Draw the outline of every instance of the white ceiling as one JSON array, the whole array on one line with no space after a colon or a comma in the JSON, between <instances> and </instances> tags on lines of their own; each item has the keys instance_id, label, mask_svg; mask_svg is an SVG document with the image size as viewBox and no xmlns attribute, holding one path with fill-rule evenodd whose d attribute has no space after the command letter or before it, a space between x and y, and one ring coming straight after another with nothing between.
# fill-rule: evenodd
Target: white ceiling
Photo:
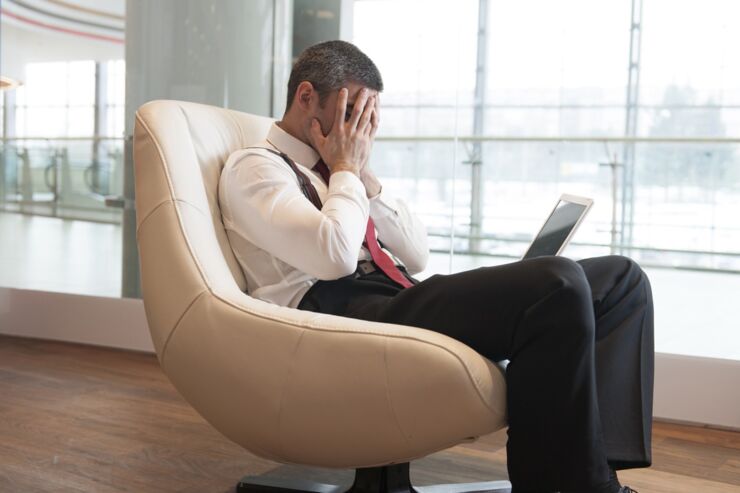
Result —
<instances>
[{"instance_id":1,"label":"white ceiling","mask_svg":"<svg viewBox=\"0 0 740 493\"><path fill-rule=\"evenodd\" d=\"M0 74L23 81L26 64L35 62L83 60L99 60L120 59L124 57L125 0L2 0L0 18L2 22L1 36Z\"/></svg>"}]
</instances>

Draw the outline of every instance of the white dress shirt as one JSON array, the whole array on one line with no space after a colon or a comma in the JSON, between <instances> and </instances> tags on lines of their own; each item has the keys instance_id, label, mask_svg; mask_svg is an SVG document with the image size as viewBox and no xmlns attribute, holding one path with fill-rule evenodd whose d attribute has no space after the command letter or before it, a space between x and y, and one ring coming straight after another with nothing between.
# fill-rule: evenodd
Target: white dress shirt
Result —
<instances>
[{"instance_id":1,"label":"white dress shirt","mask_svg":"<svg viewBox=\"0 0 740 493\"><path fill-rule=\"evenodd\" d=\"M369 216L373 219L378 237L397 264L403 264L411 275L425 269L428 256L426 229L419 219L411 213L403 201L390 199L385 192L368 200L364 185L356 175L348 171L332 172L328 188L318 172L311 169L320 157L314 149L273 124L265 141L255 146L272 148L287 154L314 185L323 205L320 211L302 193L295 173L281 157L267 150L250 148L235 151L229 157L221 174L219 186L219 199L223 221L233 251L246 277L249 294L259 299L284 306L297 307L306 291L318 280L332 280L354 273L358 261L371 259L370 253L362 246Z\"/></svg>"}]
</instances>

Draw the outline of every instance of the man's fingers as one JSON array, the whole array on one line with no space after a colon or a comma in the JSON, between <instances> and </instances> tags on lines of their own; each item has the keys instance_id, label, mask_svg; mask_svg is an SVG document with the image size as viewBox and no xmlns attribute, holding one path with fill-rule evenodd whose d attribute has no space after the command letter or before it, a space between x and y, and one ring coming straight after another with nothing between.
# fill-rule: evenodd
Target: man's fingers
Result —
<instances>
[{"instance_id":1,"label":"man's fingers","mask_svg":"<svg viewBox=\"0 0 740 493\"><path fill-rule=\"evenodd\" d=\"M364 134L368 133L368 128L373 114L375 105L375 101L374 97L371 97L366 104L360 120L358 124L357 131Z\"/></svg>"},{"instance_id":2,"label":"man's fingers","mask_svg":"<svg viewBox=\"0 0 740 493\"><path fill-rule=\"evenodd\" d=\"M377 131L379 124L379 117L377 101L373 110L371 121L369 133L370 139L373 140Z\"/></svg>"},{"instance_id":3,"label":"man's fingers","mask_svg":"<svg viewBox=\"0 0 740 493\"><path fill-rule=\"evenodd\" d=\"M355 100L352 114L348 123L350 131L354 131L357 127L369 96L369 92L367 88L363 88L358 95Z\"/></svg>"},{"instance_id":4,"label":"man's fingers","mask_svg":"<svg viewBox=\"0 0 740 493\"><path fill-rule=\"evenodd\" d=\"M348 88L342 88L339 90L336 108L336 112L333 125L332 131L337 129L337 131L342 130L345 119L345 115L347 106L348 94Z\"/></svg>"},{"instance_id":5,"label":"man's fingers","mask_svg":"<svg viewBox=\"0 0 740 493\"><path fill-rule=\"evenodd\" d=\"M322 147L325 139L326 139L322 132L321 126L318 119L314 118L311 123L310 132L309 136L314 146L318 150Z\"/></svg>"}]
</instances>

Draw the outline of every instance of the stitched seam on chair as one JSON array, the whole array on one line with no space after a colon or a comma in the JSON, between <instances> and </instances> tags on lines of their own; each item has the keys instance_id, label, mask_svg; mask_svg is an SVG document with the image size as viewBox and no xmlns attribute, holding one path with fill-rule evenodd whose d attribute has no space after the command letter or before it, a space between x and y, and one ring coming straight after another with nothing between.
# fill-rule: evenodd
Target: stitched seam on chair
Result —
<instances>
[{"instance_id":1,"label":"stitched seam on chair","mask_svg":"<svg viewBox=\"0 0 740 493\"><path fill-rule=\"evenodd\" d=\"M136 116L151 138L156 148L160 158L162 168L164 172L171 198L175 203L177 199L174 193L174 189L169 171L165 163L164 154L158 140L137 112ZM182 218L179 207L174 208L178 221L180 231L186 244L191 257L194 262L203 282L208 290L213 292L203 269L185 232ZM184 114L183 108L178 103L178 109Z\"/></svg>"},{"instance_id":2,"label":"stitched seam on chair","mask_svg":"<svg viewBox=\"0 0 740 493\"><path fill-rule=\"evenodd\" d=\"M289 366L287 372L285 381L282 388L278 409L277 431L278 439L278 448L280 457L285 457L283 442L283 434L281 428L282 423L283 405L287 388L290 383L290 379L295 363L295 356L301 343L306 330L304 328L300 334L289 360Z\"/></svg>"},{"instance_id":3,"label":"stitched seam on chair","mask_svg":"<svg viewBox=\"0 0 740 493\"><path fill-rule=\"evenodd\" d=\"M301 325L292 320L276 316L267 316L260 313L249 310L226 299L214 292L210 292L215 298L237 310L258 318L269 321L278 321L286 325L301 329L315 330L348 334L372 335L397 339L411 340L436 347L446 352L458 360L465 370L468 377L485 407L495 415L501 417L504 415L489 405L484 396L479 383L473 376L469 366L461 357L446 347L442 345L416 337L396 335L366 330L354 330L350 331L318 325ZM410 329L427 330L411 326L403 326ZM372 322L372 324L383 324L380 322Z\"/></svg>"},{"instance_id":4,"label":"stitched seam on chair","mask_svg":"<svg viewBox=\"0 0 740 493\"><path fill-rule=\"evenodd\" d=\"M203 215L208 218L205 212L193 204L185 200L181 199L165 199L154 207L139 223L136 229L136 234L138 238L139 231L146 221L161 207L167 204L178 202L185 204L190 206Z\"/></svg>"},{"instance_id":5,"label":"stitched seam on chair","mask_svg":"<svg viewBox=\"0 0 740 493\"><path fill-rule=\"evenodd\" d=\"M203 290L198 293L188 305L175 323L166 340L163 346L162 351L162 359L163 367L165 362L167 351L168 346L170 341L179 327L182 320L187 314L191 308L207 291Z\"/></svg>"},{"instance_id":6,"label":"stitched seam on chair","mask_svg":"<svg viewBox=\"0 0 740 493\"><path fill-rule=\"evenodd\" d=\"M398 417L394 406L391 398L390 387L390 380L387 354L388 338L384 338L384 352L383 350L385 372L386 380L386 399L395 423L399 431L405 440L407 444L410 444L410 440L408 436L405 432L402 426Z\"/></svg>"},{"instance_id":7,"label":"stitched seam on chair","mask_svg":"<svg viewBox=\"0 0 740 493\"><path fill-rule=\"evenodd\" d=\"M385 334L369 331L348 331L317 325L299 325L294 321L275 316L271 317L249 310L226 299L214 292L204 273L199 261L193 253L193 249L184 231L182 220L179 210L175 209L182 235L204 283L207 289L214 297L240 311L268 321L277 321L290 326L303 329L320 330L374 335L412 340L438 347L451 355L458 360L465 369L468 376L485 407L498 417L500 413L489 405L485 398L478 382L473 376L470 368L461 357L442 345L414 337ZM164 163L164 156L159 142L146 124L137 110L136 119L148 133L158 152L167 181L171 196L174 197L174 192L169 173Z\"/></svg>"}]
</instances>

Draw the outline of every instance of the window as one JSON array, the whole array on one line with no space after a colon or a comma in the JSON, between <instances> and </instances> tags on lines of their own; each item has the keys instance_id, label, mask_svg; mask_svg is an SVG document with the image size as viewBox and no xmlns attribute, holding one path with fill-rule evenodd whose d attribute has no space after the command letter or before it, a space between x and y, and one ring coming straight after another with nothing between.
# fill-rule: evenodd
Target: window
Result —
<instances>
[{"instance_id":1,"label":"window","mask_svg":"<svg viewBox=\"0 0 740 493\"><path fill-rule=\"evenodd\" d=\"M18 137L65 137L92 136L94 125L95 81L95 63L91 61L76 61L72 62L29 63L26 68L24 84L16 90L16 133Z\"/></svg>"},{"instance_id":2,"label":"window","mask_svg":"<svg viewBox=\"0 0 740 493\"><path fill-rule=\"evenodd\" d=\"M739 140L728 137L740 133L740 60L733 51L740 43L740 3L718 0L677 2L669 0L634 2L573 0L498 0L418 1L357 0L355 4L353 41L379 65L386 86L381 98L382 124L371 161L387 191L408 201L427 224L433 256L425 276L515 260L521 255L561 192L593 196L595 205L565 254L576 258L613 253L629 254L650 270L656 289L656 311L663 314L657 333L659 351L737 358L718 344L703 343L694 337L697 322L681 310L696 293L675 287L692 285L703 291L709 312L726 313L728 285L740 290L740 157ZM734 329L724 314L712 327L714 341L728 341ZM630 78L630 52L637 62ZM634 114L636 125L626 125Z\"/></svg>"}]
</instances>

